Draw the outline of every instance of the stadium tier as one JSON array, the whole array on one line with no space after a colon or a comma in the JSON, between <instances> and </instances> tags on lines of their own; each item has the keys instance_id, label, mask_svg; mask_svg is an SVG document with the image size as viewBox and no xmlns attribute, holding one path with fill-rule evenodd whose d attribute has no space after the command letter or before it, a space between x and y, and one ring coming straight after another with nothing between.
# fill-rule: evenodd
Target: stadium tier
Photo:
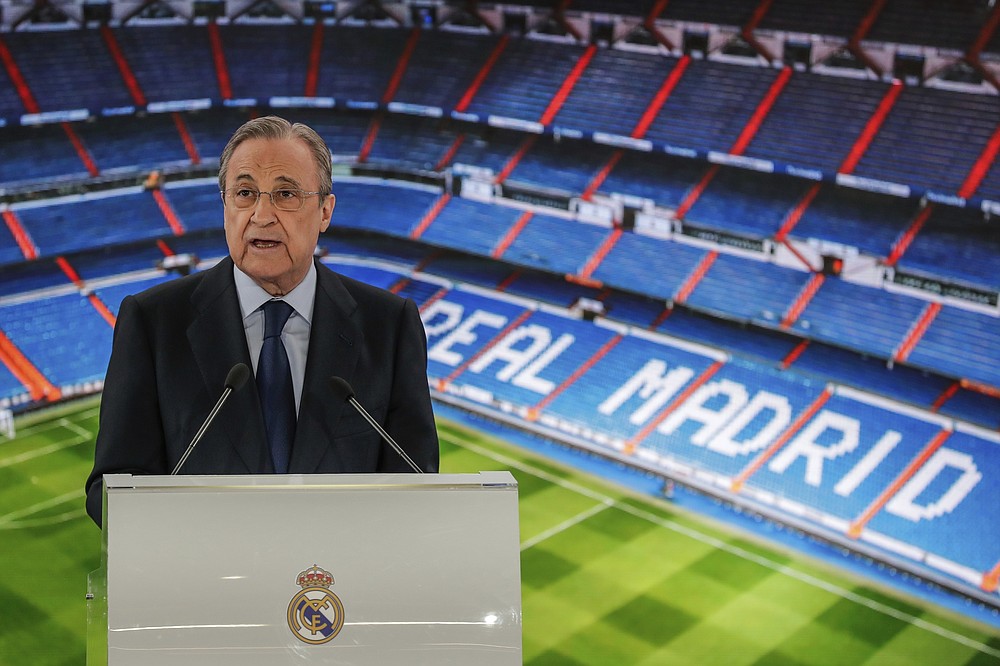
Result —
<instances>
[{"instance_id":1,"label":"stadium tier","mask_svg":"<svg viewBox=\"0 0 1000 666\"><path fill-rule=\"evenodd\" d=\"M95 109L122 107L132 104L128 91L119 74L113 57L103 42L101 31L77 31L70 39L52 38L32 32L14 32L2 35L9 52L17 54L20 75L31 82L31 94L41 112L86 108ZM11 114L21 115L26 110L18 101L18 90L11 82L4 87L0 109Z\"/></svg>"},{"instance_id":2,"label":"stadium tier","mask_svg":"<svg viewBox=\"0 0 1000 666\"><path fill-rule=\"evenodd\" d=\"M614 149L571 139L551 140L547 138L533 139L529 149L521 157L507 177L508 182L528 184L541 189L558 189L566 193L574 194L586 191L592 179L614 155Z\"/></svg>"},{"instance_id":3,"label":"stadium tier","mask_svg":"<svg viewBox=\"0 0 1000 666\"><path fill-rule=\"evenodd\" d=\"M426 170L434 170L459 136L454 130L431 126L421 117L405 115L388 115L379 123L377 138L371 145L371 150L368 154L367 161L373 164L401 165L411 168Z\"/></svg>"},{"instance_id":4,"label":"stadium tier","mask_svg":"<svg viewBox=\"0 0 1000 666\"><path fill-rule=\"evenodd\" d=\"M896 30L912 0L873 15L870 3L847 1L804 14L801 3L777 0L755 18L759 2L610 2L585 0L559 10L525 1L519 30L393 22L288 20L153 21L86 29L0 30L0 213L0 404L22 409L101 388L117 306L126 295L212 263L226 252L215 166L230 131L252 116L271 112L308 123L329 142L335 162L333 227L321 240L322 259L343 273L412 298L421 306L429 343L428 379L438 399L673 479L996 604L1000 550L977 525L999 518L1000 338L995 214L1000 210L998 95L878 74L855 76L740 54L757 28L838 37L903 40ZM981 36L963 9L937 9L912 25L922 44L956 47ZM575 39L570 28L587 24L589 12L630 14L632 21L589 39ZM610 36L640 30L634 16L664 21L629 43ZM925 33L938 13L954 19L940 36ZM722 49L718 26L746 29ZM844 58L864 60L856 42Z\"/></svg>"},{"instance_id":5,"label":"stadium tier","mask_svg":"<svg viewBox=\"0 0 1000 666\"><path fill-rule=\"evenodd\" d=\"M787 84L745 153L753 157L799 165L812 165L830 173L838 171L851 150L854 139L862 134L865 124L872 116L888 89L888 84L874 81L860 81L808 73L796 73Z\"/></svg>"},{"instance_id":6,"label":"stadium tier","mask_svg":"<svg viewBox=\"0 0 1000 666\"><path fill-rule=\"evenodd\" d=\"M275 32L272 25L252 25L238 26L230 24L218 26L218 32L228 70L232 96L237 99L288 95L290 91L304 91L307 84L307 72L306 68L284 67L281 63L298 62L307 62L315 31L308 25L291 25ZM261 58L262 44L266 44L267 59L263 63Z\"/></svg>"},{"instance_id":7,"label":"stadium tier","mask_svg":"<svg viewBox=\"0 0 1000 666\"><path fill-rule=\"evenodd\" d=\"M201 100L218 96L218 88L214 69L201 64L212 62L212 49L209 31L204 26L166 25L162 26L141 26L134 28L114 27L106 37L110 43L112 38L123 59L118 63L126 63L129 71L134 77L137 87L132 93L134 104L168 104L177 100ZM120 74L109 79L117 84L123 78Z\"/></svg>"},{"instance_id":8,"label":"stadium tier","mask_svg":"<svg viewBox=\"0 0 1000 666\"><path fill-rule=\"evenodd\" d=\"M29 187L40 184L83 179L88 176L87 166L75 151L73 145L64 128L59 125L26 126L14 126L1 129L3 138L0 143L0 180L6 188L24 183Z\"/></svg>"},{"instance_id":9,"label":"stadium tier","mask_svg":"<svg viewBox=\"0 0 1000 666\"><path fill-rule=\"evenodd\" d=\"M947 91L906 86L894 104L892 113L887 115L884 123L855 169L856 175L904 183L916 188L955 192L961 191L984 146L997 129L998 99L989 96L973 95L958 97Z\"/></svg>"},{"instance_id":10,"label":"stadium tier","mask_svg":"<svg viewBox=\"0 0 1000 666\"><path fill-rule=\"evenodd\" d=\"M873 193L834 187L824 183L789 233L800 238L809 238L849 245L874 256L887 257L899 238L919 212L919 205L913 200L881 196ZM950 262L944 261L937 265L944 265Z\"/></svg>"},{"instance_id":11,"label":"stadium tier","mask_svg":"<svg viewBox=\"0 0 1000 666\"><path fill-rule=\"evenodd\" d=\"M953 304L937 305L912 295L830 277L817 282L808 272L772 263L757 255L707 248L680 235L667 239L633 231L622 234L592 274L606 287L685 306L707 314L768 329L784 329L801 337L877 358L907 363L945 377L971 380L991 387L1000 385L996 359L1000 344L995 314L963 310ZM581 275L590 258L614 235L608 228L542 212L527 210L500 200L488 203L442 193L438 186L364 177L342 178L333 188L339 199L333 222L334 230L365 232L420 241L430 247L446 248L554 275ZM152 192L139 187L14 204L10 208L41 257L52 258L90 251L142 241L209 233L218 228L221 203L214 178L169 183ZM914 328L933 311L925 332L909 343ZM908 342L912 348L901 356Z\"/></svg>"},{"instance_id":12,"label":"stadium tier","mask_svg":"<svg viewBox=\"0 0 1000 666\"><path fill-rule=\"evenodd\" d=\"M469 86L484 66L489 56L496 48L501 38L491 34L439 31L421 33L392 102L404 108L431 109L435 108L448 109L464 107L463 98Z\"/></svg>"},{"instance_id":13,"label":"stadium tier","mask_svg":"<svg viewBox=\"0 0 1000 666\"><path fill-rule=\"evenodd\" d=\"M645 53L623 50L601 49L596 51L552 121L555 128L562 132L602 132L629 137L641 122L650 102L676 67L677 57L651 58ZM623 89L620 82L631 81L629 86ZM609 97L614 99L614 105L608 103Z\"/></svg>"},{"instance_id":14,"label":"stadium tier","mask_svg":"<svg viewBox=\"0 0 1000 666\"><path fill-rule=\"evenodd\" d=\"M407 31L392 29L366 31L343 27L330 27L325 29L320 52L320 61L326 64L318 70L314 95L360 103L376 103L380 101L406 46ZM295 89L286 89L288 94Z\"/></svg>"},{"instance_id":15,"label":"stadium tier","mask_svg":"<svg viewBox=\"0 0 1000 666\"><path fill-rule=\"evenodd\" d=\"M127 117L118 118L112 126L92 127L85 123L79 126L77 134L87 148L90 158L99 165L102 174L111 175L121 171L133 173L138 169L150 170L178 165L188 165L197 155L189 154L177 125L178 119L167 114L139 118ZM137 136L143 137L140 141L135 140Z\"/></svg>"},{"instance_id":16,"label":"stadium tier","mask_svg":"<svg viewBox=\"0 0 1000 666\"><path fill-rule=\"evenodd\" d=\"M429 243L491 257L508 231L525 212L512 208L501 208L485 203L452 196L441 210L431 226L422 234L421 239Z\"/></svg>"},{"instance_id":17,"label":"stadium tier","mask_svg":"<svg viewBox=\"0 0 1000 666\"><path fill-rule=\"evenodd\" d=\"M730 230L753 237L770 237L776 234L789 214L814 184L785 176L773 176L728 167L724 167L717 170L700 195L689 208L686 219L715 228Z\"/></svg>"},{"instance_id":18,"label":"stadium tier","mask_svg":"<svg viewBox=\"0 0 1000 666\"><path fill-rule=\"evenodd\" d=\"M774 326L781 322L782 315L795 300L808 278L807 274L794 270L770 265L733 255L717 254L684 302L692 307L708 312L725 313L731 318ZM641 274L631 276L634 279L641 279Z\"/></svg>"}]
</instances>

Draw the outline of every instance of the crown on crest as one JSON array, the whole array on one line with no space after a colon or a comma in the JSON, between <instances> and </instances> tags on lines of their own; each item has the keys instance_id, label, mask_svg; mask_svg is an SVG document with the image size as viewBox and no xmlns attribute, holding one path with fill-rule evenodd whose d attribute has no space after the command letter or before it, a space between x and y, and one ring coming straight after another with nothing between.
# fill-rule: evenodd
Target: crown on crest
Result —
<instances>
[{"instance_id":1,"label":"crown on crest","mask_svg":"<svg viewBox=\"0 0 1000 666\"><path fill-rule=\"evenodd\" d=\"M334 582L333 575L314 564L313 566L299 573L297 577L297 584L304 588L313 587L320 587L329 588Z\"/></svg>"}]
</instances>

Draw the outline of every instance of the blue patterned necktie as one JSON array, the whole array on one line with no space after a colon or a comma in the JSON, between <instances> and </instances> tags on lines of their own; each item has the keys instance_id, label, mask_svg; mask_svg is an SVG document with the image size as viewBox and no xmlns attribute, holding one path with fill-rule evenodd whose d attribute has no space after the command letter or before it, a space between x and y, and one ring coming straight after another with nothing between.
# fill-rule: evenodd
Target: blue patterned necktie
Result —
<instances>
[{"instance_id":1,"label":"blue patterned necktie","mask_svg":"<svg viewBox=\"0 0 1000 666\"><path fill-rule=\"evenodd\" d=\"M265 328L263 343L258 362L256 381L261 403L269 448L276 473L282 474L287 473L296 424L296 413L291 372L285 348L281 339L281 332L293 309L288 303L280 300L273 300L264 304Z\"/></svg>"}]
</instances>

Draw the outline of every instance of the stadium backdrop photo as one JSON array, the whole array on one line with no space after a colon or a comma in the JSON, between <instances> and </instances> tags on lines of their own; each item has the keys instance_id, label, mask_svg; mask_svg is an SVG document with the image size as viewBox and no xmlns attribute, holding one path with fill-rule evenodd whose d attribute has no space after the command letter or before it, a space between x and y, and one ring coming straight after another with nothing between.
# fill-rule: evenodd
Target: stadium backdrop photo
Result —
<instances>
[{"instance_id":1,"label":"stadium backdrop photo","mask_svg":"<svg viewBox=\"0 0 1000 666\"><path fill-rule=\"evenodd\" d=\"M100 398L118 306L126 295L210 267L227 253L217 181L218 156L233 130L252 117L274 114L315 127L332 149L337 207L316 255L334 270L415 300L428 336L428 373L442 446L442 473L509 470L518 481L525 664L1000 664L1000 160L1000 7L993 2L742 0L561 0L556 2L232 0L41 2L0 2L0 618L0 664L83 664L87 653L87 576L100 562L101 534L83 511L83 485L92 465Z\"/></svg>"}]
</instances>

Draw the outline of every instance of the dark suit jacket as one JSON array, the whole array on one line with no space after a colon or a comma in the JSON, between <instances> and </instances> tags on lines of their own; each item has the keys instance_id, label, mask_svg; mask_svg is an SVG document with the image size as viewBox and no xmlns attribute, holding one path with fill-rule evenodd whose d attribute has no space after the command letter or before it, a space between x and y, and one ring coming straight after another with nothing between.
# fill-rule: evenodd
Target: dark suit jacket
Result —
<instances>
[{"instance_id":1,"label":"dark suit jacket","mask_svg":"<svg viewBox=\"0 0 1000 666\"><path fill-rule=\"evenodd\" d=\"M94 468L87 482L87 512L101 524L103 473L169 474L221 394L228 371L239 362L251 365L233 274L233 261L228 257L209 270L165 283L122 300L102 400ZM440 457L426 374L426 337L414 302L338 274L317 262L318 280L305 376L289 473L320 473L408 472L412 471L348 403L333 398L329 382L331 376L341 376L351 384L359 401L424 471L436 472ZM252 377L242 389L234 392L181 470L181 474L252 474L273 472L256 386Z\"/></svg>"}]
</instances>

